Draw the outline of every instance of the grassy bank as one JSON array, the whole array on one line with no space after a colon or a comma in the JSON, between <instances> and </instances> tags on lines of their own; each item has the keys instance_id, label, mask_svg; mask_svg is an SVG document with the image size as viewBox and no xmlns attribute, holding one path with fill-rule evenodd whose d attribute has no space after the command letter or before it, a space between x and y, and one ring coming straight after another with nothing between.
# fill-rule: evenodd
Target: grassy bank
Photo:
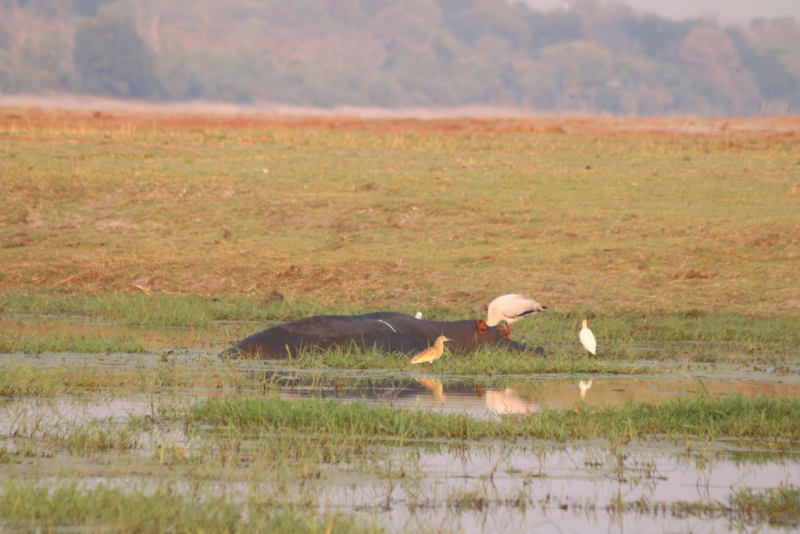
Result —
<instances>
[{"instance_id":1,"label":"grassy bank","mask_svg":"<svg viewBox=\"0 0 800 534\"><path fill-rule=\"evenodd\" d=\"M797 359L800 340L795 317L779 314L756 316L721 310L701 310L646 312L635 309L617 309L601 315L590 311L548 311L514 324L512 331L513 338L534 347L543 346L548 354L547 360L500 351L485 350L469 356L454 354L445 358L447 371L462 374L479 374L553 372L629 372L625 364L643 360L684 359L707 362L756 359L774 361ZM276 323L317 314L355 314L373 311L359 306L326 307L309 302L265 302L250 298L112 294L81 297L69 296L0 296L0 312L4 331L0 338L0 352L138 353L177 349L204 349L212 352L221 351L241 339ZM404 369L408 367L404 358L375 352L342 349L296 358L291 365L305 368L322 367L353 369ZM582 317L587 317L598 341L598 360L587 360L577 342L577 331ZM426 319L449 320L482 316L483 312L461 311L452 307L432 307L422 311ZM443 361L433 367L444 367Z\"/></svg>"},{"instance_id":2,"label":"grassy bank","mask_svg":"<svg viewBox=\"0 0 800 534\"><path fill-rule=\"evenodd\" d=\"M421 439L456 439L461 440L534 438L561 441L576 439L589 440L598 438L619 439L643 439L663 437L682 439L688 436L711 440L727 437L792 440L800 440L800 400L733 396L718 398L698 396L680 398L658 405L634 403L621 407L594 407L576 406L574 411L545 410L525 416L503 416L498 420L480 420L465 414L439 414L430 412L384 408L356 402L345 404L334 401L284 401L276 399L243 399L227 401L212 400L196 405L191 412L194 419L220 427L253 432L286 432L343 433L356 437L370 438L374 437L391 438L399 441Z\"/></svg>"},{"instance_id":3,"label":"grassy bank","mask_svg":"<svg viewBox=\"0 0 800 534\"><path fill-rule=\"evenodd\" d=\"M111 488L102 484L92 489L84 489L74 482L53 485L8 481L0 489L0 524L12 529L33 530L73 529L130 533L147 532L268 532L283 534L304 532L315 533L374 533L382 531L377 527L359 524L354 518L338 516L323 518L309 518L306 513L284 510L261 510L255 502L252 507L229 501L224 493L199 495L193 500L175 493L164 484L154 491L146 493L128 492L118 488Z\"/></svg>"}]
</instances>

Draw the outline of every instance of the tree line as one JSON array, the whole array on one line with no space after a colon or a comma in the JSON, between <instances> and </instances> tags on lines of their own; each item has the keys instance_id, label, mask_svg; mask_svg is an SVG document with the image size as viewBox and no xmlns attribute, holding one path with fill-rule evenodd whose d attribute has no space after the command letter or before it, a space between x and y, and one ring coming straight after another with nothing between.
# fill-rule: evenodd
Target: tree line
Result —
<instances>
[{"instance_id":1,"label":"tree line","mask_svg":"<svg viewBox=\"0 0 800 534\"><path fill-rule=\"evenodd\" d=\"M793 20L755 21L747 26L723 27L704 20L675 21L635 13L619 5L582 0L569 9L542 13L502 0L223 0L156 2L148 0L0 0L0 90L6 93L74 92L162 101L200 99L242 102L265 101L318 106L355 105L382 106L451 106L477 104L516 106L541 110L650 115L672 113L743 115L800 111L800 26Z\"/></svg>"}]
</instances>

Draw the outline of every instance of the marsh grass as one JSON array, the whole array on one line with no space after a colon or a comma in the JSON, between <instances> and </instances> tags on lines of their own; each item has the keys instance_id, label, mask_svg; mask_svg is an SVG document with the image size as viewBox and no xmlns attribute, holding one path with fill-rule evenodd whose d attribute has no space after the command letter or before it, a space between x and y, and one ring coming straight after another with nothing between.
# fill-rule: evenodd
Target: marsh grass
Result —
<instances>
[{"instance_id":1,"label":"marsh grass","mask_svg":"<svg viewBox=\"0 0 800 534\"><path fill-rule=\"evenodd\" d=\"M551 309L530 319L515 324L512 332L515 339L535 345L577 345L577 332L582 318L589 317L594 334L607 345L617 346L635 342L683 342L743 344L784 343L797 348L800 341L795 318L777 314L755 316L722 310L702 310L698 309L645 311L618 307L601 313L591 309L565 310ZM207 328L215 322L224 321L264 323L289 321L313 315L351 315L377 311L364 305L334 305L304 301L266 301L245 297L227 297L215 298L190 295L132 295L115 293L83 296L0 295L0 314L12 316L72 315L109 321L116 325L131 326ZM413 307L403 303L385 309L413 314L418 309L429 320L457 320L469 317L479 318L481 314L451 306Z\"/></svg>"},{"instance_id":2,"label":"marsh grass","mask_svg":"<svg viewBox=\"0 0 800 534\"><path fill-rule=\"evenodd\" d=\"M393 370L435 372L459 375L484 375L550 373L619 374L633 373L638 374L648 373L649 368L645 366L635 367L624 361L589 358L580 353L570 353L560 350L546 357L532 352L520 353L513 351L484 346L467 355L454 354L448 350L442 358L429 365L411 365L409 357L402 354L390 354L373 349L362 350L356 347L340 347L323 351L306 351L285 361L283 365L289 368L294 367L305 369L380 369Z\"/></svg>"},{"instance_id":3,"label":"marsh grass","mask_svg":"<svg viewBox=\"0 0 800 534\"><path fill-rule=\"evenodd\" d=\"M98 420L94 419L70 428L62 444L72 455L87 455L110 451L120 451L135 448L138 442L138 435L130 425L120 426L109 420Z\"/></svg>"},{"instance_id":4,"label":"marsh grass","mask_svg":"<svg viewBox=\"0 0 800 534\"><path fill-rule=\"evenodd\" d=\"M167 391L185 388L202 388L219 389L225 387L241 390L266 392L272 389L274 373L240 372L238 368L228 364L214 362L208 365L183 365L171 363L148 366L112 367L86 365L71 368L67 366L50 369L37 367L26 362L19 365L7 365L0 369L0 396L11 397L53 397L64 394L77 395L88 392L123 394Z\"/></svg>"},{"instance_id":5,"label":"marsh grass","mask_svg":"<svg viewBox=\"0 0 800 534\"><path fill-rule=\"evenodd\" d=\"M608 508L613 513L632 511L648 514L655 514L668 512L677 517L693 516L703 518L726 518L740 530L746 526L759 526L767 524L780 529L796 529L800 524L800 491L790 484L786 485L782 483L777 487L760 490L741 488L730 494L725 501L681 501L669 503L654 503L643 500L627 503L614 498Z\"/></svg>"},{"instance_id":6,"label":"marsh grass","mask_svg":"<svg viewBox=\"0 0 800 534\"><path fill-rule=\"evenodd\" d=\"M143 343L136 339L117 337L97 337L74 333L61 333L61 334L41 336L37 335L7 335L0 336L0 353L20 352L27 353L58 352L81 353L142 353L148 351Z\"/></svg>"},{"instance_id":7,"label":"marsh grass","mask_svg":"<svg viewBox=\"0 0 800 534\"><path fill-rule=\"evenodd\" d=\"M217 321L288 321L312 315L329 314L346 314L367 313L363 307L349 306L326 306L309 302L265 301L251 298L216 298L191 295L153 295L112 293L77 297L73 296L0 295L0 314L14 315L46 315L79 316L110 321L122 326L179 327L205 328Z\"/></svg>"},{"instance_id":8,"label":"marsh grass","mask_svg":"<svg viewBox=\"0 0 800 534\"><path fill-rule=\"evenodd\" d=\"M65 374L63 370L48 370L28 365L21 366L5 366L0 369L0 396L7 397L40 396L52 396L64 392L63 378Z\"/></svg>"},{"instance_id":9,"label":"marsh grass","mask_svg":"<svg viewBox=\"0 0 800 534\"><path fill-rule=\"evenodd\" d=\"M453 355L448 366L455 373L579 372L626 372L621 363L680 359L708 363L732 361L767 360L775 363L794 360L800 355L800 343L794 318L776 315L753 317L725 311L652 313L620 309L607 314L548 311L514 325L513 338L534 347L542 346L550 356L548 360L496 350L488 358L484 353L492 350L486 347L472 355ZM0 352L142 353L163 350L208 348L222 350L243 338L278 322L316 314L351 314L371 311L353 306L336 307L301 303L274 302L263 303L250 299L215 299L190 296L117 295L112 296L64 297L0 297L0 309L12 314L6 316L8 330L0 338ZM306 368L316 366L347 369L370 368L398 369L404 367L404 358L346 347L315 354L298 354L294 365ZM599 351L596 363L589 361L577 341L578 317L595 317L589 322L598 340ZM426 318L448 320L477 315L446 307L426 310ZM51 315L53 311L70 315Z\"/></svg>"},{"instance_id":10,"label":"marsh grass","mask_svg":"<svg viewBox=\"0 0 800 534\"><path fill-rule=\"evenodd\" d=\"M330 400L285 401L277 399L241 399L225 401L211 400L196 405L191 412L192 418L218 427L246 431L340 433L367 438L390 438L401 443L408 440L441 439L469 440L534 438L561 441L574 439L589 440L600 438L629 440L666 438L682 440L687 436L710 440L728 437L794 441L800 440L800 398L782 399L733 395L727 397L689 396L667 401L661 404L633 403L620 407L576 405L572 411L544 410L525 416L500 416L498 420L480 420L466 414L443 414L418 410L404 410L370 405L360 402L343 403Z\"/></svg>"},{"instance_id":11,"label":"marsh grass","mask_svg":"<svg viewBox=\"0 0 800 534\"><path fill-rule=\"evenodd\" d=\"M736 518L747 524L760 524L765 522L773 526L784 528L797 528L800 524L800 490L791 485L782 485L760 491L744 488L729 496L728 503Z\"/></svg>"},{"instance_id":12,"label":"marsh grass","mask_svg":"<svg viewBox=\"0 0 800 534\"><path fill-rule=\"evenodd\" d=\"M151 493L131 492L101 484L93 488L83 488L78 482L59 482L55 486L34 481L28 482L9 480L0 488L0 523L10 528L25 530L75 528L92 531L139 532L273 532L277 534L313 533L340 534L381 532L376 526L362 524L352 517L333 515L322 517L309 517L307 513L288 510L262 508L256 502L249 505L231 502L224 493L198 495L194 500L177 494L164 483Z\"/></svg>"}]
</instances>

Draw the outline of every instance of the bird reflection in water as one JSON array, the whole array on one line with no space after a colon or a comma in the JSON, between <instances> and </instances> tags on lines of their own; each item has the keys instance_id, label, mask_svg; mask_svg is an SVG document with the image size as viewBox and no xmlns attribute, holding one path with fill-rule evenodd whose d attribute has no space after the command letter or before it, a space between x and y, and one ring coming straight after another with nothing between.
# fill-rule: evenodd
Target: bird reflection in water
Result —
<instances>
[{"instance_id":1,"label":"bird reflection in water","mask_svg":"<svg viewBox=\"0 0 800 534\"><path fill-rule=\"evenodd\" d=\"M414 379L429 390L430 390L436 400L440 402L444 402L445 396L443 393L443 386L441 381L436 379L428 379L416 378Z\"/></svg>"},{"instance_id":2,"label":"bird reflection in water","mask_svg":"<svg viewBox=\"0 0 800 534\"><path fill-rule=\"evenodd\" d=\"M499 414L530 414L538 409L538 404L522 397L515 390L507 387L504 391L499 391L487 390L485 393L486 404L489 409Z\"/></svg>"},{"instance_id":3,"label":"bird reflection in water","mask_svg":"<svg viewBox=\"0 0 800 534\"><path fill-rule=\"evenodd\" d=\"M586 392L591 388L592 384L592 380L588 380L588 381L581 380L579 383L579 387L581 391L581 398L585 398L586 396Z\"/></svg>"}]
</instances>

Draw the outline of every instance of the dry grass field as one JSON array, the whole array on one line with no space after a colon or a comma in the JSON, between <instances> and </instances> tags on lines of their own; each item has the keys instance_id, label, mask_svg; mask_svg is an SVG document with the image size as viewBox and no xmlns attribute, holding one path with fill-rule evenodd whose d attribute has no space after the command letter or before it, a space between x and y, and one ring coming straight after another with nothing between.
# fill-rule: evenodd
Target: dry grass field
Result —
<instances>
[{"instance_id":1,"label":"dry grass field","mask_svg":"<svg viewBox=\"0 0 800 534\"><path fill-rule=\"evenodd\" d=\"M450 120L282 119L253 117L6 110L0 112L0 291L4 295L191 294L234 298L273 299L372 309L426 309L447 306L466 312L500 294L517 291L534 297L556 310L589 310L601 314L619 310L722 310L751 315L800 316L800 120L764 119L731 121L586 119Z\"/></svg>"}]
</instances>

